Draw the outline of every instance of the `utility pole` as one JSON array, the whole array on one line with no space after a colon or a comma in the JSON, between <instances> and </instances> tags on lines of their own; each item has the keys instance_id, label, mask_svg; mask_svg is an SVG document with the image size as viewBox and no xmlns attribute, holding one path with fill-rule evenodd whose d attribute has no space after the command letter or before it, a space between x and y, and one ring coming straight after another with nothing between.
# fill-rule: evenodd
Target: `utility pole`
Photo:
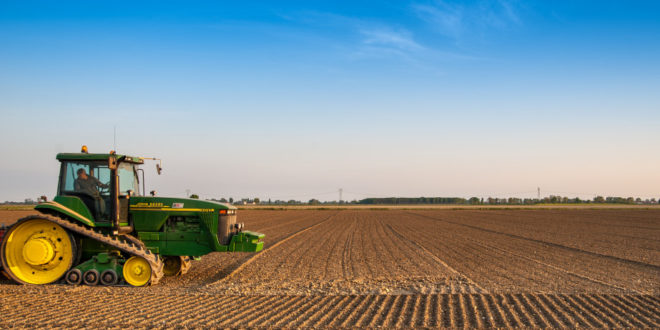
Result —
<instances>
[{"instance_id":1,"label":"utility pole","mask_svg":"<svg viewBox=\"0 0 660 330\"><path fill-rule=\"evenodd\" d=\"M537 187L537 197L540 201L540 187Z\"/></svg>"},{"instance_id":2,"label":"utility pole","mask_svg":"<svg viewBox=\"0 0 660 330\"><path fill-rule=\"evenodd\" d=\"M341 187L339 190L339 201L340 205L342 202L342 198L343 190Z\"/></svg>"}]
</instances>

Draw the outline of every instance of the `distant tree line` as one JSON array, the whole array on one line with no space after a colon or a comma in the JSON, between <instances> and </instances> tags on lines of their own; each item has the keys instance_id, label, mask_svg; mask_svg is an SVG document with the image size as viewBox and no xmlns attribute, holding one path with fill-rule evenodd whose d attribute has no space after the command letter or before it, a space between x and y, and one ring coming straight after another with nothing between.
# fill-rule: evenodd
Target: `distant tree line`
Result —
<instances>
[{"instance_id":1,"label":"distant tree line","mask_svg":"<svg viewBox=\"0 0 660 330\"><path fill-rule=\"evenodd\" d=\"M473 197L469 198L455 197L398 197L376 198L366 198L361 200L343 201L320 201L317 199L311 199L306 202L298 200L261 200L258 198L244 198L237 200L230 198L210 199L214 201L239 205L334 205L353 204L376 205L388 205L433 204L456 205L525 205L548 204L656 204L660 203L660 198L656 200L655 198L645 199L630 197L609 197L597 196L592 199L571 198L563 196L552 195L541 199L533 198L519 198L515 197L503 198L492 198L494 197L483 198Z\"/></svg>"},{"instance_id":2,"label":"distant tree line","mask_svg":"<svg viewBox=\"0 0 660 330\"><path fill-rule=\"evenodd\" d=\"M269 199L265 201L258 198L241 198L239 201L232 198L209 199L213 201L238 205L334 205L357 204L375 205L420 204L470 205L525 205L548 204L638 204L647 205L660 203L660 198L645 199L630 197L610 197L597 196L592 199L568 198L570 197L552 195L541 199L533 198L518 198L514 197L504 198L483 198L473 197L469 198L455 197L398 197L376 198L366 198L361 200L343 201L320 201L317 199L311 199L306 202L298 200L273 200ZM38 202L29 198L21 202L6 201L0 205L33 205ZM190 198L199 199L198 194L191 194ZM45 195L39 198L45 200Z\"/></svg>"}]
</instances>

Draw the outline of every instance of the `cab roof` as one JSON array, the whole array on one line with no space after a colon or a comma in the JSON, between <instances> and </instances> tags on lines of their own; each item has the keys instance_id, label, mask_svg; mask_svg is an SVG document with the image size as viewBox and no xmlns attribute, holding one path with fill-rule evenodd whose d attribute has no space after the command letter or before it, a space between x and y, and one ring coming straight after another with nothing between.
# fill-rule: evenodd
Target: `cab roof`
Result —
<instances>
[{"instance_id":1,"label":"cab roof","mask_svg":"<svg viewBox=\"0 0 660 330\"><path fill-rule=\"evenodd\" d=\"M124 155L117 154L79 153L57 153L56 159L61 161L72 160L97 161L107 161L111 156L116 157L118 161L123 162L128 162L138 164L143 164L144 160L139 157Z\"/></svg>"}]
</instances>

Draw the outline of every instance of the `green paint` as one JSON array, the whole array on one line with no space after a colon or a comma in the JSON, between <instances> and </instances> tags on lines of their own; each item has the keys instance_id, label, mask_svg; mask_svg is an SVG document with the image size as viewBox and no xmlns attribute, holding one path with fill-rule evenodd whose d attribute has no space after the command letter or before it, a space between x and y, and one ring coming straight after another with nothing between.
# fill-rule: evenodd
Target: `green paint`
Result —
<instances>
[{"instance_id":1,"label":"green paint","mask_svg":"<svg viewBox=\"0 0 660 330\"><path fill-rule=\"evenodd\" d=\"M88 218L74 210L72 210L57 202L52 201L50 202L42 203L35 206L35 210L47 214L53 214L60 215L66 218L72 219L79 222L91 227L95 227L96 225L92 218ZM89 210L87 210L87 214L89 214Z\"/></svg>"},{"instance_id":2,"label":"green paint","mask_svg":"<svg viewBox=\"0 0 660 330\"><path fill-rule=\"evenodd\" d=\"M82 263L75 267L80 270L82 274L91 269L96 269L101 275L106 269L111 269L115 271L119 280L123 279L122 278L123 263L125 260L121 259L119 255L114 253L99 253L88 260Z\"/></svg>"},{"instance_id":3,"label":"green paint","mask_svg":"<svg viewBox=\"0 0 660 330\"><path fill-rule=\"evenodd\" d=\"M56 196L53 201L58 203L65 207L70 209L81 215L87 219L93 219L93 217L87 206L84 204L80 198L69 196Z\"/></svg>"}]
</instances>

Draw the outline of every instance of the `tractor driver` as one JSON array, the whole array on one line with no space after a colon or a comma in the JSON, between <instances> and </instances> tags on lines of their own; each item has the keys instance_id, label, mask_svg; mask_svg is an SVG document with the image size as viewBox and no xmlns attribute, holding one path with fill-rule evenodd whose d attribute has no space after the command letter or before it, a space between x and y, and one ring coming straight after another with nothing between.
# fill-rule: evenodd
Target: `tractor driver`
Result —
<instances>
[{"instance_id":1,"label":"tractor driver","mask_svg":"<svg viewBox=\"0 0 660 330\"><path fill-rule=\"evenodd\" d=\"M97 188L108 188L108 185L102 183L95 177L87 174L83 168L79 168L77 172L78 176L74 183L74 187L75 191L87 194L93 198L95 202L96 210L98 211L98 215L102 215L105 214L105 202L101 196Z\"/></svg>"}]
</instances>

